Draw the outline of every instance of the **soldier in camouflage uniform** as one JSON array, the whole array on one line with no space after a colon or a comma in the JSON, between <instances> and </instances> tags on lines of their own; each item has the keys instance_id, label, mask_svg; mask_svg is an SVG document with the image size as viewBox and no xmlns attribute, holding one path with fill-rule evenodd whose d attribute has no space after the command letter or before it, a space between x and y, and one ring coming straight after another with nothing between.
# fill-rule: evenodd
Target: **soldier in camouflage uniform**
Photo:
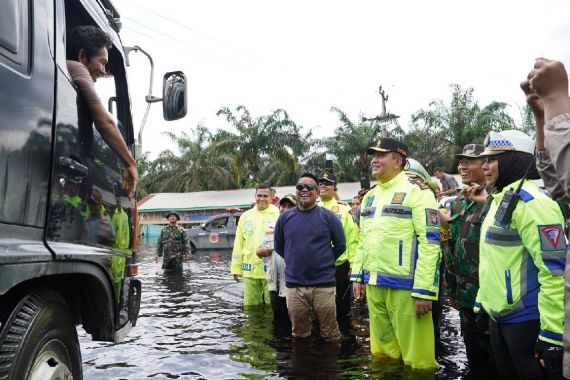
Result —
<instances>
[{"instance_id":1,"label":"soldier in camouflage uniform","mask_svg":"<svg viewBox=\"0 0 570 380\"><path fill-rule=\"evenodd\" d=\"M490 353L490 346L488 328L488 320L477 320L473 308L479 286L478 268L479 264L479 245L481 224L484 218L486 206L467 199L462 194L451 210L450 227L451 237L448 251L444 253L446 291L454 307L459 310L462 336L464 340L468 362L471 371L483 370L489 367ZM483 160L478 157L484 150L484 146L479 144L468 144L463 148L463 153L457 155L460 159L458 170L461 175L463 184L470 186L474 184L485 185L485 179L482 168ZM485 314L482 319L488 318Z\"/></svg>"},{"instance_id":2,"label":"soldier in camouflage uniform","mask_svg":"<svg viewBox=\"0 0 570 380\"><path fill-rule=\"evenodd\" d=\"M157 245L155 261L158 261L158 257L163 257L162 269L182 271L182 264L184 256L188 256L190 251L189 241L186 232L182 227L177 225L177 223L180 219L179 215L175 212L171 212L166 216L170 224L162 229Z\"/></svg>"}]
</instances>

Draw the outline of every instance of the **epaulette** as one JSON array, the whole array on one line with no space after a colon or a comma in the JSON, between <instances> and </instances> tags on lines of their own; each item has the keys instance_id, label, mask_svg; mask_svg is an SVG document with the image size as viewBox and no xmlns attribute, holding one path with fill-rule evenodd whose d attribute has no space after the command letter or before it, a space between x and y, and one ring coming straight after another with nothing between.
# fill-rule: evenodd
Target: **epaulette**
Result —
<instances>
[{"instance_id":1,"label":"epaulette","mask_svg":"<svg viewBox=\"0 0 570 380\"><path fill-rule=\"evenodd\" d=\"M408 176L408 179L410 182L415 184L423 190L430 190L430 188L429 186L421 177L417 176Z\"/></svg>"},{"instance_id":2,"label":"epaulette","mask_svg":"<svg viewBox=\"0 0 570 380\"><path fill-rule=\"evenodd\" d=\"M338 204L345 206L349 206L350 205L346 202L342 201L337 201Z\"/></svg>"}]
</instances>

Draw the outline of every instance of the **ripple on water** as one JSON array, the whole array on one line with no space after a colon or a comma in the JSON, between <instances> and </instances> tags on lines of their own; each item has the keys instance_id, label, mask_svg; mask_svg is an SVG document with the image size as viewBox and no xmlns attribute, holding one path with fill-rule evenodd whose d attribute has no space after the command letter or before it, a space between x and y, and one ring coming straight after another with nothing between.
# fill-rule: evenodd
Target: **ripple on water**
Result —
<instances>
[{"instance_id":1,"label":"ripple on water","mask_svg":"<svg viewBox=\"0 0 570 380\"><path fill-rule=\"evenodd\" d=\"M303 345L292 345L290 337L276 335L272 329L270 308L254 308L250 310L242 308L243 291L241 283L236 283L229 274L230 252L197 252L189 263L185 263L183 273L179 275L165 274L157 263L153 262L153 245L141 246L139 277L143 284L142 303L138 321L124 342L115 345L103 342L92 342L82 328L78 329L83 358L85 379L268 379L299 377L338 379L371 378L396 379L461 379L466 367L465 351L459 332L458 313L444 304L444 330L442 334L447 350L439 360L440 366L435 376L407 369L398 363L386 362L372 362L369 355L368 322L365 307L354 310L354 323L358 331L352 338L343 340L339 348L331 348L314 339Z\"/></svg>"}]
</instances>

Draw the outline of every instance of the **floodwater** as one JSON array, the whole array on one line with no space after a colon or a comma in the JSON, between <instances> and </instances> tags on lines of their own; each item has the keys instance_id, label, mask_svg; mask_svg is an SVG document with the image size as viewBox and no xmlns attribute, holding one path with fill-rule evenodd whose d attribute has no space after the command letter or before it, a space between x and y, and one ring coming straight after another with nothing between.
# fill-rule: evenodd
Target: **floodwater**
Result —
<instances>
[{"instance_id":1,"label":"floodwater","mask_svg":"<svg viewBox=\"0 0 570 380\"><path fill-rule=\"evenodd\" d=\"M442 336L445 352L438 358L439 368L435 374L412 370L394 362L372 362L369 352L367 312L364 305L356 305L353 317L356 332L353 336L342 340L339 347L328 345L315 338L301 344L292 344L291 338L273 330L271 309L261 307L244 310L242 303L242 287L229 274L231 251L198 251L189 262L185 263L182 275L167 275L153 260L153 242L147 242L141 246L139 257L139 277L143 284L142 304L138 321L124 342L117 344L91 341L89 336L79 327L79 334L85 379L300 379L462 379L466 369L465 352L459 332L458 313L444 304Z\"/></svg>"}]
</instances>

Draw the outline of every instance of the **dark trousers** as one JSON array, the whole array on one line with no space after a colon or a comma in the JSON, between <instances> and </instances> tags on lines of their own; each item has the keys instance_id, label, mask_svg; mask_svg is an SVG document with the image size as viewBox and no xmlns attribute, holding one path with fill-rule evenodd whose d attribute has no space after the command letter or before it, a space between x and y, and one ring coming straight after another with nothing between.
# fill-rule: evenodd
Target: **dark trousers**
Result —
<instances>
[{"instance_id":1,"label":"dark trousers","mask_svg":"<svg viewBox=\"0 0 570 380\"><path fill-rule=\"evenodd\" d=\"M351 320L352 290L352 284L349 279L350 263L346 262L336 267L336 302L337 320L340 332L343 334L349 333L352 327Z\"/></svg>"},{"instance_id":2,"label":"dark trousers","mask_svg":"<svg viewBox=\"0 0 570 380\"><path fill-rule=\"evenodd\" d=\"M460 306L459 311L461 330L466 349L466 354L470 370L473 372L487 371L492 357L490 346L490 336L483 331L482 330L482 325L488 325L489 318L485 313L486 323L480 323L481 327L477 325L477 316L471 308L467 308Z\"/></svg>"},{"instance_id":3,"label":"dark trousers","mask_svg":"<svg viewBox=\"0 0 570 380\"><path fill-rule=\"evenodd\" d=\"M490 341L498 372L500 379L542 379L542 372L539 364L534 355L535 346L540 328L540 321L536 320L511 324L497 323L492 320L490 322Z\"/></svg>"},{"instance_id":4,"label":"dark trousers","mask_svg":"<svg viewBox=\"0 0 570 380\"><path fill-rule=\"evenodd\" d=\"M270 301L273 313L273 319L275 327L289 327L290 330L291 322L289 316L285 297L279 297L277 291L270 291Z\"/></svg>"}]
</instances>

